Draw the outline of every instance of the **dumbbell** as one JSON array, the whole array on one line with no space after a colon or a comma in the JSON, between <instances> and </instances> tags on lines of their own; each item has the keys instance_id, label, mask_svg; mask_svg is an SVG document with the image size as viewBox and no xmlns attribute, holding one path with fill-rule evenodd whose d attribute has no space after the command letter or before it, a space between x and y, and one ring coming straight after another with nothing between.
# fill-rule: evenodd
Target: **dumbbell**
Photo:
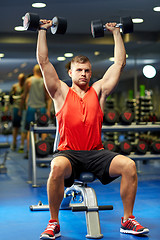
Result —
<instances>
[{"instance_id":1,"label":"dumbbell","mask_svg":"<svg viewBox=\"0 0 160 240\"><path fill-rule=\"evenodd\" d=\"M115 152L117 148L115 143L112 141L105 141L104 144L105 149Z\"/></svg>"},{"instance_id":2,"label":"dumbbell","mask_svg":"<svg viewBox=\"0 0 160 240\"><path fill-rule=\"evenodd\" d=\"M134 114L131 109L127 109L123 111L122 112L120 116L120 120L122 124L130 125L134 119Z\"/></svg>"},{"instance_id":3,"label":"dumbbell","mask_svg":"<svg viewBox=\"0 0 160 240\"><path fill-rule=\"evenodd\" d=\"M29 12L25 14L23 22L23 26L25 30L36 31L40 28L40 26L42 23L38 14L34 13L29 13ZM61 17L58 17L56 16L52 19L53 23L53 24L51 28L51 33L54 34L65 34L65 33L67 29L67 21L65 18Z\"/></svg>"},{"instance_id":4,"label":"dumbbell","mask_svg":"<svg viewBox=\"0 0 160 240\"><path fill-rule=\"evenodd\" d=\"M53 136L48 135L45 139L45 142L48 142L50 145L50 150L49 154L53 154L53 150L55 138L51 137Z\"/></svg>"},{"instance_id":5,"label":"dumbbell","mask_svg":"<svg viewBox=\"0 0 160 240\"><path fill-rule=\"evenodd\" d=\"M113 125L118 121L118 112L116 110L112 109L107 109L104 116L104 121L106 124Z\"/></svg>"},{"instance_id":6,"label":"dumbbell","mask_svg":"<svg viewBox=\"0 0 160 240\"><path fill-rule=\"evenodd\" d=\"M51 151L51 147L50 143L44 140L39 140L41 141L36 142L35 147L37 156L42 157L46 157Z\"/></svg>"},{"instance_id":7,"label":"dumbbell","mask_svg":"<svg viewBox=\"0 0 160 240\"><path fill-rule=\"evenodd\" d=\"M132 150L132 146L130 142L131 141L125 140L121 142L120 145L120 152L125 155L129 155L130 154Z\"/></svg>"},{"instance_id":8,"label":"dumbbell","mask_svg":"<svg viewBox=\"0 0 160 240\"><path fill-rule=\"evenodd\" d=\"M151 153L158 154L160 154L160 140L158 140L154 141L151 145Z\"/></svg>"},{"instance_id":9,"label":"dumbbell","mask_svg":"<svg viewBox=\"0 0 160 240\"><path fill-rule=\"evenodd\" d=\"M142 140L139 140L136 146L136 153L139 154L146 154L147 150L148 150L148 146L146 142Z\"/></svg>"},{"instance_id":10,"label":"dumbbell","mask_svg":"<svg viewBox=\"0 0 160 240\"><path fill-rule=\"evenodd\" d=\"M91 31L93 38L104 37L104 32L106 29L105 24L103 24L102 20L99 19L91 21ZM123 17L121 18L120 19L120 23L117 23L115 27L120 28L122 29L122 33L124 34L128 33L132 33L133 31L133 25L132 18L130 17Z\"/></svg>"},{"instance_id":11,"label":"dumbbell","mask_svg":"<svg viewBox=\"0 0 160 240\"><path fill-rule=\"evenodd\" d=\"M49 122L49 118L47 114L45 113L38 113L37 124L37 126L41 126L44 127L48 126Z\"/></svg>"}]
</instances>

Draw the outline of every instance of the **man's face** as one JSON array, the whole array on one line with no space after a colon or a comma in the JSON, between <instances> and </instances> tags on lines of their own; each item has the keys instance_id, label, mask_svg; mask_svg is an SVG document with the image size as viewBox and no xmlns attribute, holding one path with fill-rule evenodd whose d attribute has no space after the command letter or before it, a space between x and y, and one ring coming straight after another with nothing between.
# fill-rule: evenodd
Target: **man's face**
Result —
<instances>
[{"instance_id":1,"label":"man's face","mask_svg":"<svg viewBox=\"0 0 160 240\"><path fill-rule=\"evenodd\" d=\"M82 63L78 63L76 62L71 64L71 68L68 73L70 74L68 75L72 78L72 82L76 84L77 85L81 86L88 85L91 77L92 72L91 70L91 66L90 62Z\"/></svg>"}]
</instances>

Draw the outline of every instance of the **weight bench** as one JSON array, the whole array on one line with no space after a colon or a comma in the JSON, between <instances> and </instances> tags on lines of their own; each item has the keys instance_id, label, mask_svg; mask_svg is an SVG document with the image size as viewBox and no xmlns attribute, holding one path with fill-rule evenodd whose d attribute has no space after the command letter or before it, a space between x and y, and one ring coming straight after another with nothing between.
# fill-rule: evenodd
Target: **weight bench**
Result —
<instances>
[{"instance_id":1,"label":"weight bench","mask_svg":"<svg viewBox=\"0 0 160 240\"><path fill-rule=\"evenodd\" d=\"M87 234L86 236L87 238L98 239L103 238L103 234L101 234L100 222L99 217L99 210L113 210L113 206L111 205L98 206L96 194L93 188L92 187L88 187L88 183L94 182L95 178L93 174L88 172L82 172L79 179L70 187L65 189L63 200L61 204L60 210L72 210L73 212L84 211L85 211L86 221L87 230ZM42 211L49 210L49 206L47 205L43 205L41 201L36 205L31 205L30 208L31 211Z\"/></svg>"},{"instance_id":2,"label":"weight bench","mask_svg":"<svg viewBox=\"0 0 160 240\"><path fill-rule=\"evenodd\" d=\"M79 179L70 187L65 190L64 198L61 204L61 209L70 209L74 212L83 211L85 211L86 223L87 229L87 233L86 238L90 238L97 239L103 238L103 234L101 234L100 222L99 217L99 210L113 210L113 206L112 205L108 205L98 206L96 194L93 188L88 186L87 184L94 181L95 177L92 173L88 172L82 172ZM79 201L80 203L72 203L72 199L74 201L77 196L79 196Z\"/></svg>"}]
</instances>

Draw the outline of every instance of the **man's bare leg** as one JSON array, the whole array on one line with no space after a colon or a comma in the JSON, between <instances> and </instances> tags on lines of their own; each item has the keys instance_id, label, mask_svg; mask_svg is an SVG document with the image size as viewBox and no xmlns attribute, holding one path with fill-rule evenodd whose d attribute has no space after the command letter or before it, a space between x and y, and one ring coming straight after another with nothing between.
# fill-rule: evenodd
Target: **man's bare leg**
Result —
<instances>
[{"instance_id":1,"label":"man's bare leg","mask_svg":"<svg viewBox=\"0 0 160 240\"><path fill-rule=\"evenodd\" d=\"M64 195L64 179L65 179L71 176L72 170L72 168L69 160L66 158L62 156L59 156L54 159L51 164L51 171L48 179L47 186L48 199L49 203L49 207L50 211L51 219L55 219L59 223L58 217L60 205L63 199Z\"/></svg>"},{"instance_id":2,"label":"man's bare leg","mask_svg":"<svg viewBox=\"0 0 160 240\"><path fill-rule=\"evenodd\" d=\"M128 219L128 217L132 215L135 199L136 194L137 190L137 174L135 162L129 158L125 156L121 155L118 155L112 160L109 171L111 177L117 176L121 176L122 177L121 180L120 193L123 204L124 210L124 220Z\"/></svg>"}]
</instances>

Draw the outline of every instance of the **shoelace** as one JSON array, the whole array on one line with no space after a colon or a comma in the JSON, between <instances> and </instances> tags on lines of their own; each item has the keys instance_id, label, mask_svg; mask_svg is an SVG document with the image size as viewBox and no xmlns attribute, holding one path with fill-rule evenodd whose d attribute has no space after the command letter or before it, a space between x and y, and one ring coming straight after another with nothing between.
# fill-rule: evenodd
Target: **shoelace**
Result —
<instances>
[{"instance_id":1,"label":"shoelace","mask_svg":"<svg viewBox=\"0 0 160 240\"><path fill-rule=\"evenodd\" d=\"M129 219L131 223L132 222L135 226L142 226L134 219L129 218L131 219Z\"/></svg>"},{"instance_id":2,"label":"shoelace","mask_svg":"<svg viewBox=\"0 0 160 240\"><path fill-rule=\"evenodd\" d=\"M48 227L44 230L50 230L54 231L55 228L57 223L50 223L46 226Z\"/></svg>"}]
</instances>

